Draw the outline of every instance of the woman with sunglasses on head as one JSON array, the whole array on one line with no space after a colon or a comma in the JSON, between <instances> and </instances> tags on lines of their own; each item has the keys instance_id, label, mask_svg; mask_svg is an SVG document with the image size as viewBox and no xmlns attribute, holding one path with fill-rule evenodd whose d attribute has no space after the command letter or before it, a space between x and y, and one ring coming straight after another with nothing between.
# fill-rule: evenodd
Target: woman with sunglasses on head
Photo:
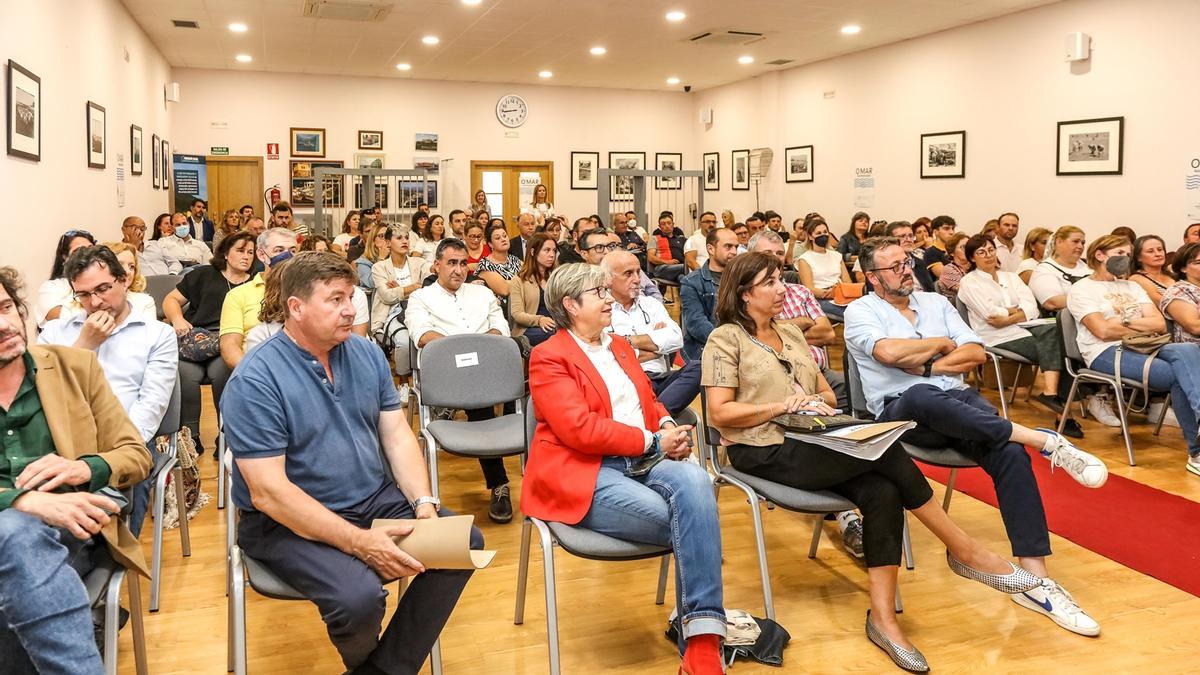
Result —
<instances>
[{"instance_id":1,"label":"woman with sunglasses on head","mask_svg":"<svg viewBox=\"0 0 1200 675\"><path fill-rule=\"evenodd\" d=\"M835 395L814 361L799 327L774 321L786 294L780 275L780 264L774 256L753 252L737 256L722 275L716 309L719 325L711 334L702 355L702 385L706 388L708 420L720 433L731 464L740 471L801 490L829 490L852 501L862 510L870 605L865 622L866 636L900 667L915 673L930 670L921 652L909 642L897 620L894 605L906 509L910 511L947 546L951 570L1004 593L1023 593L1039 586L1041 579L995 554L960 529L935 500L930 485L898 442L876 459L866 460L786 436L772 420L783 413L827 415L834 413ZM912 269L908 257L900 268Z\"/></svg>"},{"instance_id":2,"label":"woman with sunglasses on head","mask_svg":"<svg viewBox=\"0 0 1200 675\"><path fill-rule=\"evenodd\" d=\"M80 248L95 245L96 241L92 234L84 230L71 229L65 232L57 242L50 278L39 286L35 308L35 317L40 328L48 321L59 318L64 308L69 306L73 301L73 289L63 273L66 260L72 252Z\"/></svg>"}]
</instances>

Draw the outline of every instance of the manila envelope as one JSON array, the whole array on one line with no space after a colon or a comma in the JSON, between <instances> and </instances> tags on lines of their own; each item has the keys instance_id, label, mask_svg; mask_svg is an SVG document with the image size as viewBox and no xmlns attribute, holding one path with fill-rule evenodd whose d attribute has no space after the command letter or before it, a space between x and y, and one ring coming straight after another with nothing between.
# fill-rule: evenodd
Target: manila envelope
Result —
<instances>
[{"instance_id":1,"label":"manila envelope","mask_svg":"<svg viewBox=\"0 0 1200 675\"><path fill-rule=\"evenodd\" d=\"M413 530L409 535L393 538L400 549L420 562L428 569L481 569L489 565L496 554L494 550L470 550L470 533L474 518L473 514L425 519L375 519L370 527L374 529L401 524L413 524Z\"/></svg>"}]
</instances>

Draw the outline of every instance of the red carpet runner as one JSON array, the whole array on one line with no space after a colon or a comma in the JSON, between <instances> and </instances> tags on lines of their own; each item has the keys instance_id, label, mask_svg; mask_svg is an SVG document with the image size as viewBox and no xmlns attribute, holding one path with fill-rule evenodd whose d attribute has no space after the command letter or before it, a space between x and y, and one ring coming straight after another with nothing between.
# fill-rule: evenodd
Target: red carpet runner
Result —
<instances>
[{"instance_id":1,"label":"red carpet runner","mask_svg":"<svg viewBox=\"0 0 1200 675\"><path fill-rule=\"evenodd\" d=\"M1089 489L1077 484L1063 469L1055 469L1052 476L1049 462L1032 452L1034 472L1040 487L1050 531L1111 560L1200 597L1200 504L1119 476L1110 475L1105 485L1098 489ZM957 490L993 506L998 505L990 478L980 468L959 470L955 486ZM945 485L950 470L918 463L918 467L927 476Z\"/></svg>"}]
</instances>

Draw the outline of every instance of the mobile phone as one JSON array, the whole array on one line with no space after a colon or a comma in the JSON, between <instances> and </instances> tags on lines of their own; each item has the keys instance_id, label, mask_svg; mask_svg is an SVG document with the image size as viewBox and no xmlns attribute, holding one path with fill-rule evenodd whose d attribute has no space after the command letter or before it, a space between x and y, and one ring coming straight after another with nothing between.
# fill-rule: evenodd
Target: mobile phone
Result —
<instances>
[{"instance_id":1,"label":"mobile phone","mask_svg":"<svg viewBox=\"0 0 1200 675\"><path fill-rule=\"evenodd\" d=\"M118 508L116 513L111 512L106 509L104 509L107 514L111 516L126 512L129 507L129 503L125 495L118 490L109 486L106 486L92 493L111 499L117 504Z\"/></svg>"}]
</instances>

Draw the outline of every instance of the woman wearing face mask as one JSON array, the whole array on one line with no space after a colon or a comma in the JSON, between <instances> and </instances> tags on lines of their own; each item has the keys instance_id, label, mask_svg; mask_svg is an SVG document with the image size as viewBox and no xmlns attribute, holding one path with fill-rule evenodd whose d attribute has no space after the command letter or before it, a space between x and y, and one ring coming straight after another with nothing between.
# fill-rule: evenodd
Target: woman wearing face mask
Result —
<instances>
[{"instance_id":1,"label":"woman wearing face mask","mask_svg":"<svg viewBox=\"0 0 1200 675\"><path fill-rule=\"evenodd\" d=\"M1089 368L1108 374L1115 374L1118 351L1122 338L1140 331L1165 332L1166 322L1143 289L1128 278L1132 270L1131 243L1123 236L1105 235L1088 246L1086 259L1093 275L1073 285L1069 293L1067 306L1078 326L1078 346ZM1186 470L1200 476L1200 441L1197 437L1197 420L1200 416L1200 349L1194 344L1169 343L1152 356L1125 349L1120 350L1120 375L1135 381L1142 381L1145 362L1151 360L1147 382L1153 391L1171 391L1171 404L1187 445L1188 455Z\"/></svg>"},{"instance_id":2,"label":"woman wearing face mask","mask_svg":"<svg viewBox=\"0 0 1200 675\"><path fill-rule=\"evenodd\" d=\"M858 252L862 242L866 239L871 217L865 212L860 211L855 213L852 217L850 228L838 243L838 251L842 254L843 260L847 266L851 266L858 259Z\"/></svg>"},{"instance_id":3,"label":"woman wearing face mask","mask_svg":"<svg viewBox=\"0 0 1200 675\"><path fill-rule=\"evenodd\" d=\"M1176 280L1168 273L1164 240L1155 235L1145 235L1134 240L1132 255L1134 274L1129 278L1144 289L1152 302L1157 308L1166 290Z\"/></svg>"},{"instance_id":4,"label":"woman wearing face mask","mask_svg":"<svg viewBox=\"0 0 1200 675\"><path fill-rule=\"evenodd\" d=\"M841 320L844 313L844 306L833 303L834 286L839 283L851 283L850 274L843 263L841 254L835 249L828 248L832 240L827 223L818 215L805 222L804 231L810 236L811 248L800 256L796 264L802 284L808 288L820 301L820 305L827 315Z\"/></svg>"},{"instance_id":5,"label":"woman wearing face mask","mask_svg":"<svg viewBox=\"0 0 1200 675\"><path fill-rule=\"evenodd\" d=\"M209 264L213 254L207 245L192 236L192 227L185 213L176 213L171 216L171 236L164 236L159 238L159 246L162 253L181 262L185 267L195 265Z\"/></svg>"}]
</instances>

